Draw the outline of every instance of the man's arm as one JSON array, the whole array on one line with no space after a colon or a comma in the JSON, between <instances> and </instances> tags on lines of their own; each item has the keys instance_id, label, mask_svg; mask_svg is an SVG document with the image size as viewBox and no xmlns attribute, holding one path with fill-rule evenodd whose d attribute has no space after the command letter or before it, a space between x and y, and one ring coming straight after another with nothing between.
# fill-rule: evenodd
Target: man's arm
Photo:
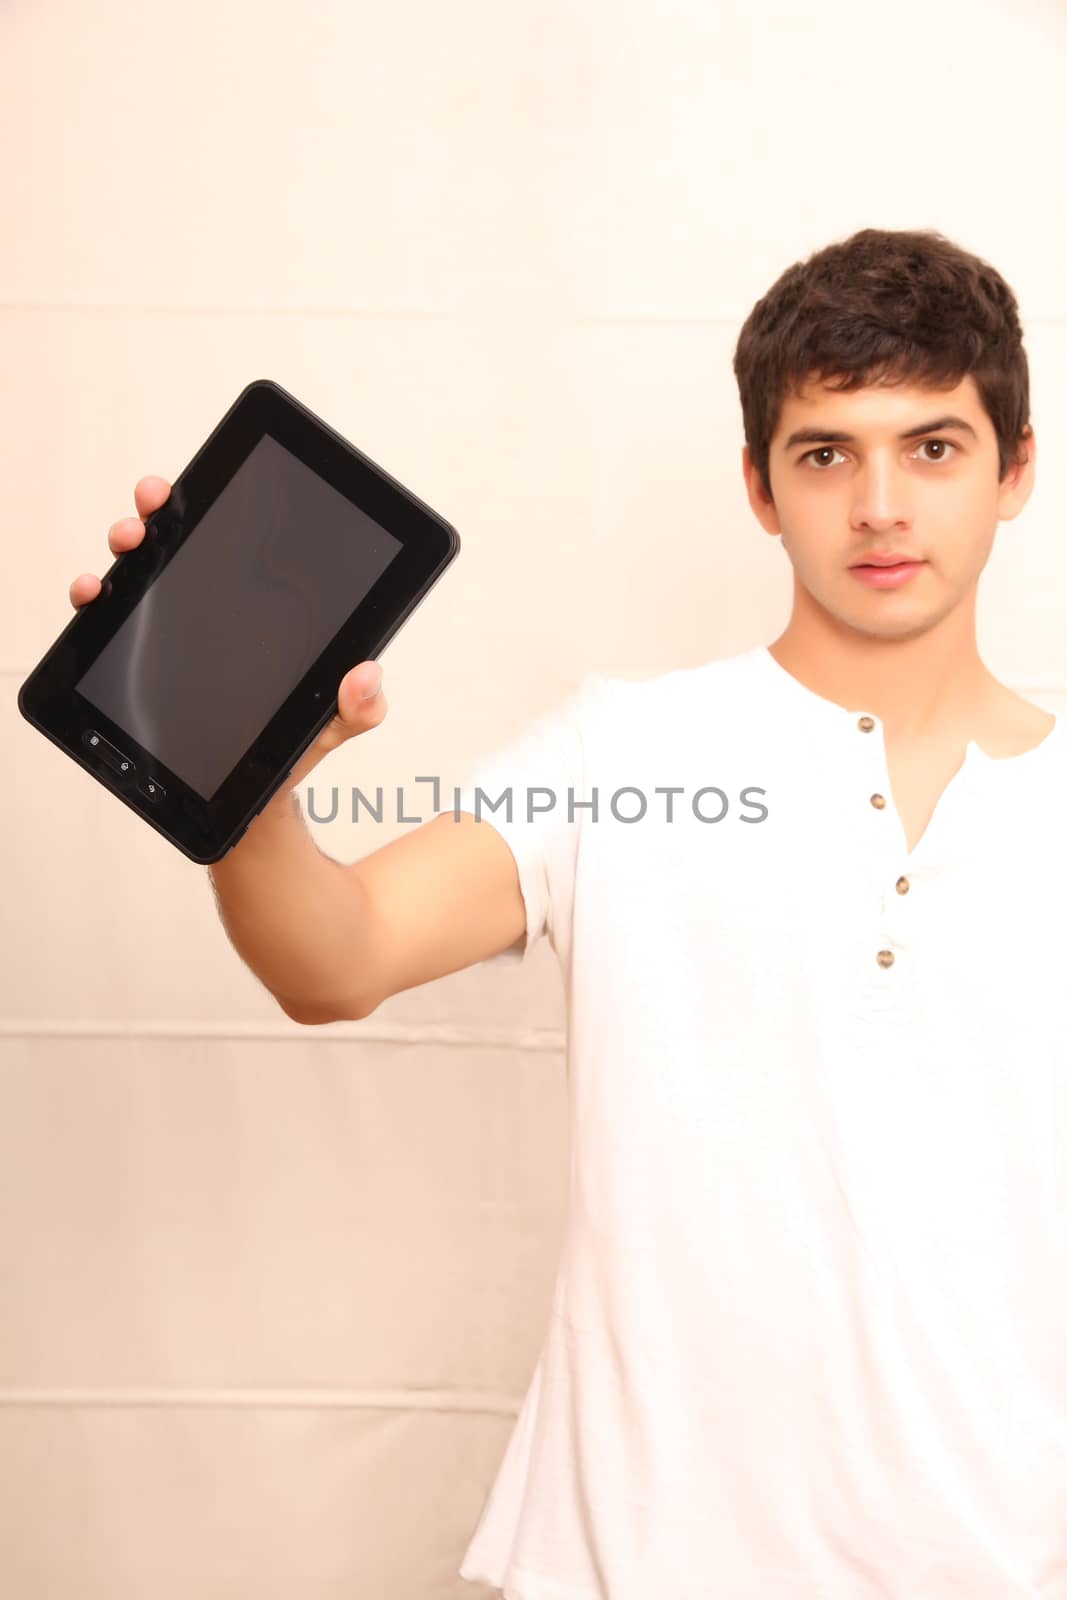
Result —
<instances>
[{"instance_id":1,"label":"man's arm","mask_svg":"<svg viewBox=\"0 0 1067 1600\"><path fill-rule=\"evenodd\" d=\"M308 1025L366 1017L391 995L468 967L513 945L525 932L525 909L513 853L493 826L466 813L446 812L349 866L333 861L319 850L307 829L293 792L287 788L268 804L237 845L210 869L219 915L235 950L292 1019Z\"/></svg>"}]
</instances>

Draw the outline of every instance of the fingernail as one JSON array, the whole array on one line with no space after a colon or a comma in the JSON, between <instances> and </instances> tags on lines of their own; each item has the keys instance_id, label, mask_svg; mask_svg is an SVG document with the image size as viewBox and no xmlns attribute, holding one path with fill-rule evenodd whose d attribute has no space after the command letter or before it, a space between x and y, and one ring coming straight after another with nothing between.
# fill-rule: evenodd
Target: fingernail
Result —
<instances>
[{"instance_id":1,"label":"fingernail","mask_svg":"<svg viewBox=\"0 0 1067 1600\"><path fill-rule=\"evenodd\" d=\"M377 671L376 677L368 688L364 692L361 698L364 699L373 697L380 689L382 678L381 668L379 667Z\"/></svg>"}]
</instances>

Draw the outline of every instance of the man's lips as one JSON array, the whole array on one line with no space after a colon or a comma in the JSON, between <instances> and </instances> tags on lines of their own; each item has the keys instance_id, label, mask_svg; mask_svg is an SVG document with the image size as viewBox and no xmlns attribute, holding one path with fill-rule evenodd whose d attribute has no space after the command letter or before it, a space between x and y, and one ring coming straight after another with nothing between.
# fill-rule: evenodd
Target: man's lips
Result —
<instances>
[{"instance_id":1,"label":"man's lips","mask_svg":"<svg viewBox=\"0 0 1067 1600\"><path fill-rule=\"evenodd\" d=\"M920 559L904 553L893 552L886 554L872 554L861 561L851 564L855 566L887 567L908 564L918 564Z\"/></svg>"},{"instance_id":2,"label":"man's lips","mask_svg":"<svg viewBox=\"0 0 1067 1600\"><path fill-rule=\"evenodd\" d=\"M901 587L911 581L926 561L906 558L889 561L877 559L864 563L856 563L849 569L857 579L870 587L882 589Z\"/></svg>"}]
</instances>

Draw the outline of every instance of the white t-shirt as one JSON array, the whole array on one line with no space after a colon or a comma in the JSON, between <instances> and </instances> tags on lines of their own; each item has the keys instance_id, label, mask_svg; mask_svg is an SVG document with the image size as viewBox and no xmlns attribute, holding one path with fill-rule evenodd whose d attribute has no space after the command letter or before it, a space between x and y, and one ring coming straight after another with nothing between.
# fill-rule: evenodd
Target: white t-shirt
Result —
<instances>
[{"instance_id":1,"label":"white t-shirt","mask_svg":"<svg viewBox=\"0 0 1067 1600\"><path fill-rule=\"evenodd\" d=\"M577 692L483 764L460 795L463 810L512 786L514 817L480 808L515 852L527 914L527 939L493 960L515 962L547 934L565 976L571 1162L565 1239L541 1357L460 1573L517 1600L1067 1600L1067 742L1062 717L1040 745L1020 756L994 760L973 742L911 854L890 789L882 723L864 704L846 709L809 691L763 647L637 683L591 674ZM553 791L556 805L526 821L526 789ZM568 792L599 807L568 812Z\"/></svg>"}]
</instances>

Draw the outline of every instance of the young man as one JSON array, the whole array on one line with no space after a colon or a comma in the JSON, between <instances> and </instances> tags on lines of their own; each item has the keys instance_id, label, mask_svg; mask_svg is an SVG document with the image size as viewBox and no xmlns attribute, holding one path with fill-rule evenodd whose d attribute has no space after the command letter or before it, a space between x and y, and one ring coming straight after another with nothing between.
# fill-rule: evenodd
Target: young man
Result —
<instances>
[{"instance_id":1,"label":"young man","mask_svg":"<svg viewBox=\"0 0 1067 1600\"><path fill-rule=\"evenodd\" d=\"M291 793L330 748L382 721L384 697L357 698L377 669L363 662L340 685L338 718L212 877L220 912L237 950L290 1016L309 1023L369 1015L390 995L479 961L519 960L546 934L565 971L572 1159L567 1230L541 1358L460 1573L517 1600L992 1600L1067 1593L1067 834L1067 741L1057 720L995 680L976 649L976 589L998 526L1025 506L1035 476L1027 366L1013 294L994 269L935 233L867 229L789 268L745 320L734 356L746 436L742 462L753 512L793 565L793 615L774 644L635 683L589 674L574 695L486 761L451 812L345 868L315 849ZM142 479L135 494L141 518L166 498L162 480ZM109 534L113 553L137 543L142 523L117 522ZM493 801L511 789L513 814L478 806L477 788ZM92 597L93 578L71 585L75 605Z\"/></svg>"}]
</instances>

